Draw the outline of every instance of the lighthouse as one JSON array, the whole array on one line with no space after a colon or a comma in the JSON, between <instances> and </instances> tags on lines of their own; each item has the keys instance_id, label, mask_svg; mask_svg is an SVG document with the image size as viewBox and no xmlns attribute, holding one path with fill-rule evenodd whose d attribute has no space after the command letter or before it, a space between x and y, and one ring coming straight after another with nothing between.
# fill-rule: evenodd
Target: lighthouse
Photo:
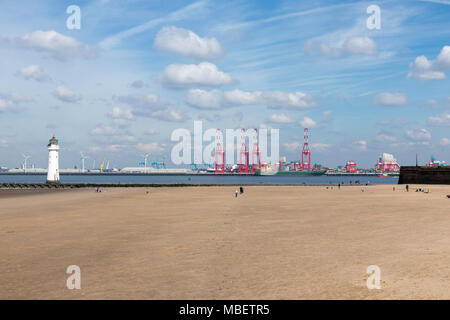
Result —
<instances>
[{"instance_id":1,"label":"lighthouse","mask_svg":"<svg viewBox=\"0 0 450 320\"><path fill-rule=\"evenodd\" d=\"M48 168L47 181L45 181L49 184L56 184L60 183L59 172L59 155L58 157L59 149L58 141L54 136L49 140L48 149L49 153Z\"/></svg>"}]
</instances>

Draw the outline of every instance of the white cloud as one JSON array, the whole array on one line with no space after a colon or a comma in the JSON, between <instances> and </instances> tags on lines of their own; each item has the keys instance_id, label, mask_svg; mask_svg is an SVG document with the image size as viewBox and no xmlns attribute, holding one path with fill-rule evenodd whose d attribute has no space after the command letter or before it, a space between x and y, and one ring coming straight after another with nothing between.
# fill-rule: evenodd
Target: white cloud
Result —
<instances>
[{"instance_id":1,"label":"white cloud","mask_svg":"<svg viewBox=\"0 0 450 320\"><path fill-rule=\"evenodd\" d=\"M146 135L155 135L159 134L159 131L155 129L151 129L153 128L147 130L143 133Z\"/></svg>"},{"instance_id":2,"label":"white cloud","mask_svg":"<svg viewBox=\"0 0 450 320\"><path fill-rule=\"evenodd\" d=\"M286 93L278 91L271 91L263 92L259 91L249 92L243 91L238 89L224 92L217 90L206 91L201 89L191 89L188 93L186 100L187 103L194 107L206 109L217 109L229 107L251 105L258 105L276 107L285 107L297 109L301 109L314 107L317 105L314 98L311 95L301 92Z\"/></svg>"},{"instance_id":3,"label":"white cloud","mask_svg":"<svg viewBox=\"0 0 450 320\"><path fill-rule=\"evenodd\" d=\"M430 60L424 56L420 56L416 57L415 61L410 64L410 70L407 77L413 77L417 79L422 81L437 80L441 80L446 78L445 72L450 70L450 46L444 46L436 59L437 60Z\"/></svg>"},{"instance_id":4,"label":"white cloud","mask_svg":"<svg viewBox=\"0 0 450 320\"><path fill-rule=\"evenodd\" d=\"M204 109L219 109L223 106L224 102L224 98L222 92L218 90L207 91L200 89L192 89L188 91L186 99L186 103L197 108Z\"/></svg>"},{"instance_id":5,"label":"white cloud","mask_svg":"<svg viewBox=\"0 0 450 320\"><path fill-rule=\"evenodd\" d=\"M298 142L293 142L291 143L284 143L283 145L286 150L291 151L295 151L301 148L303 146Z\"/></svg>"},{"instance_id":6,"label":"white cloud","mask_svg":"<svg viewBox=\"0 0 450 320\"><path fill-rule=\"evenodd\" d=\"M139 112L137 111L145 112L159 110L166 108L166 104L161 101L159 96L155 94L130 94L126 96L114 96L113 98L118 101L126 104L132 107L134 112Z\"/></svg>"},{"instance_id":7,"label":"white cloud","mask_svg":"<svg viewBox=\"0 0 450 320\"><path fill-rule=\"evenodd\" d=\"M373 55L377 54L377 47L375 41L367 37L353 37L348 40L345 44L345 52L350 55Z\"/></svg>"},{"instance_id":8,"label":"white cloud","mask_svg":"<svg viewBox=\"0 0 450 320\"><path fill-rule=\"evenodd\" d=\"M71 37L65 36L55 31L44 31L38 30L31 33L27 34L16 40L19 47L30 49L51 54L55 58L62 60L64 60L69 57L75 57L92 58L97 56L97 51L92 49L87 45Z\"/></svg>"},{"instance_id":9,"label":"white cloud","mask_svg":"<svg viewBox=\"0 0 450 320\"><path fill-rule=\"evenodd\" d=\"M334 145L329 144L319 143L314 143L312 144L311 145L311 149L314 151L320 152L324 152L328 150Z\"/></svg>"},{"instance_id":10,"label":"white cloud","mask_svg":"<svg viewBox=\"0 0 450 320\"><path fill-rule=\"evenodd\" d=\"M126 104L131 107L131 114L134 116L140 116L153 118L165 121L174 122L182 122L190 118L186 114L176 110L174 110L170 104L162 101L158 95L154 94L131 94L126 96L115 96L114 99L118 101Z\"/></svg>"},{"instance_id":11,"label":"white cloud","mask_svg":"<svg viewBox=\"0 0 450 320\"><path fill-rule=\"evenodd\" d=\"M428 106L435 106L440 104L440 101L433 99L429 99L423 103L425 104L423 105Z\"/></svg>"},{"instance_id":12,"label":"white cloud","mask_svg":"<svg viewBox=\"0 0 450 320\"><path fill-rule=\"evenodd\" d=\"M0 147L3 148L8 147L8 140L3 138L0 138Z\"/></svg>"},{"instance_id":13,"label":"white cloud","mask_svg":"<svg viewBox=\"0 0 450 320\"><path fill-rule=\"evenodd\" d=\"M335 46L327 44L321 41L313 40L308 40L303 49L303 53L308 55L321 54L329 57L338 58L346 57L356 55L376 55L378 52L377 47L375 41L368 37L352 37L348 39Z\"/></svg>"},{"instance_id":14,"label":"white cloud","mask_svg":"<svg viewBox=\"0 0 450 320\"><path fill-rule=\"evenodd\" d=\"M317 126L317 123L312 119L308 117L304 117L300 122L300 123L303 128L313 128Z\"/></svg>"},{"instance_id":15,"label":"white cloud","mask_svg":"<svg viewBox=\"0 0 450 320\"><path fill-rule=\"evenodd\" d=\"M375 139L380 142L387 143L391 143L396 141L398 139L394 136L392 136L385 134L379 134Z\"/></svg>"},{"instance_id":16,"label":"white cloud","mask_svg":"<svg viewBox=\"0 0 450 320\"><path fill-rule=\"evenodd\" d=\"M432 116L428 117L427 123L430 125L435 126L450 126L450 113L446 112L441 115Z\"/></svg>"},{"instance_id":17,"label":"white cloud","mask_svg":"<svg viewBox=\"0 0 450 320\"><path fill-rule=\"evenodd\" d=\"M13 92L9 94L1 94L0 97L0 113L8 111L12 112L16 112L21 110L22 108L21 104L25 102L28 102L32 100L30 99L29 99L17 93Z\"/></svg>"},{"instance_id":18,"label":"white cloud","mask_svg":"<svg viewBox=\"0 0 450 320\"><path fill-rule=\"evenodd\" d=\"M50 77L44 73L44 72L40 66L36 65L30 65L23 68L18 71L18 75L20 76L26 80L34 80L40 82L42 82L50 79Z\"/></svg>"},{"instance_id":19,"label":"white cloud","mask_svg":"<svg viewBox=\"0 0 450 320\"><path fill-rule=\"evenodd\" d=\"M101 41L99 45L100 47L105 49L109 49L119 44L121 40L122 40L135 35L146 31L154 27L163 23L172 22L178 21L186 18L192 15L198 16L199 12L207 3L207 1L201 0L190 4L182 8L171 13L164 17L158 17L154 19L148 21L144 23L131 28L120 32Z\"/></svg>"},{"instance_id":20,"label":"white cloud","mask_svg":"<svg viewBox=\"0 0 450 320\"><path fill-rule=\"evenodd\" d=\"M197 65L193 64L172 64L166 67L164 71L159 76L159 80L164 84L170 87L181 87L204 86L212 87L231 84L233 81L230 75L219 70L216 65L208 62L203 62Z\"/></svg>"},{"instance_id":21,"label":"white cloud","mask_svg":"<svg viewBox=\"0 0 450 320\"><path fill-rule=\"evenodd\" d=\"M161 110L153 112L149 115L150 117L169 122L183 122L189 119L189 118L186 114L176 110L166 109L168 110Z\"/></svg>"},{"instance_id":22,"label":"white cloud","mask_svg":"<svg viewBox=\"0 0 450 320\"><path fill-rule=\"evenodd\" d=\"M132 114L131 110L126 109L122 109L118 107L114 107L110 113L107 115L114 119L121 119L128 120L132 120L134 119L134 115Z\"/></svg>"},{"instance_id":23,"label":"white cloud","mask_svg":"<svg viewBox=\"0 0 450 320\"><path fill-rule=\"evenodd\" d=\"M96 126L91 132L91 134L96 135L106 136L110 136L117 135L118 133L117 129L114 128L110 126Z\"/></svg>"},{"instance_id":24,"label":"white cloud","mask_svg":"<svg viewBox=\"0 0 450 320\"><path fill-rule=\"evenodd\" d=\"M450 146L450 139L446 138L442 138L440 141L440 145L443 146Z\"/></svg>"},{"instance_id":25,"label":"white cloud","mask_svg":"<svg viewBox=\"0 0 450 320\"><path fill-rule=\"evenodd\" d=\"M139 151L146 152L161 152L165 150L161 145L156 142L151 142L153 143L138 143L136 146L136 147Z\"/></svg>"},{"instance_id":26,"label":"white cloud","mask_svg":"<svg viewBox=\"0 0 450 320\"><path fill-rule=\"evenodd\" d=\"M422 128L423 129L416 129L408 130L406 131L406 135L410 140L417 141L427 141L431 140L431 135L426 129Z\"/></svg>"},{"instance_id":27,"label":"white cloud","mask_svg":"<svg viewBox=\"0 0 450 320\"><path fill-rule=\"evenodd\" d=\"M361 141L357 141L353 142L353 146L357 149L363 151L367 150L367 142L364 140L359 140Z\"/></svg>"},{"instance_id":28,"label":"white cloud","mask_svg":"<svg viewBox=\"0 0 450 320\"><path fill-rule=\"evenodd\" d=\"M283 113L281 114L272 114L268 120L268 121L279 124L290 124L295 122L295 121Z\"/></svg>"},{"instance_id":29,"label":"white cloud","mask_svg":"<svg viewBox=\"0 0 450 320\"><path fill-rule=\"evenodd\" d=\"M114 123L119 126L127 126L131 120L134 120L135 118L131 110L127 109L122 109L118 107L114 107L111 112L110 112L106 115L111 118L112 118Z\"/></svg>"},{"instance_id":30,"label":"white cloud","mask_svg":"<svg viewBox=\"0 0 450 320\"><path fill-rule=\"evenodd\" d=\"M79 101L83 98L82 97L81 95L75 93L69 89L63 86L58 86L55 90L53 94L56 98L63 102L69 102L71 103Z\"/></svg>"},{"instance_id":31,"label":"white cloud","mask_svg":"<svg viewBox=\"0 0 450 320\"><path fill-rule=\"evenodd\" d=\"M155 39L154 46L159 49L184 56L200 59L209 60L218 58L223 55L223 49L219 42L214 38L202 38L190 30L189 30L172 26L162 28L158 33Z\"/></svg>"},{"instance_id":32,"label":"white cloud","mask_svg":"<svg viewBox=\"0 0 450 320\"><path fill-rule=\"evenodd\" d=\"M376 96L373 101L374 104L385 106L399 106L403 105L407 103L407 98L405 94L400 92L392 93L387 92L383 92Z\"/></svg>"}]
</instances>

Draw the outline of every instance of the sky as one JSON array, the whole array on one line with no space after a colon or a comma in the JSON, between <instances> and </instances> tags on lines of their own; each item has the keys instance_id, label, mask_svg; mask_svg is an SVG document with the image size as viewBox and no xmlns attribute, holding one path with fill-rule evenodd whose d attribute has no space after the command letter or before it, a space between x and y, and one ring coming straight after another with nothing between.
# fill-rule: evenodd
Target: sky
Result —
<instances>
[{"instance_id":1,"label":"sky","mask_svg":"<svg viewBox=\"0 0 450 320\"><path fill-rule=\"evenodd\" d=\"M342 165L348 160L356 160L360 168L371 168L382 153L392 153L402 165L415 164L416 154L423 165L432 157L450 162L450 11L450 0L413 1L265 1L257 0L235 1L180 1L97 0L85 1L7 1L0 2L0 166L19 168L26 154L30 156L28 164L46 168L48 156L46 145L53 134L60 140L60 167L71 168L81 165L80 151L86 155L88 168L106 158L112 167L137 166L147 152L151 161L166 161L171 167L172 131L181 128L193 130L194 120L203 120L203 129L275 128L280 130L280 154L290 160L300 160L304 126L310 129L311 162L331 167ZM79 30L73 24L71 4L80 8ZM379 21L374 12L367 9L374 4L379 8Z\"/></svg>"}]
</instances>

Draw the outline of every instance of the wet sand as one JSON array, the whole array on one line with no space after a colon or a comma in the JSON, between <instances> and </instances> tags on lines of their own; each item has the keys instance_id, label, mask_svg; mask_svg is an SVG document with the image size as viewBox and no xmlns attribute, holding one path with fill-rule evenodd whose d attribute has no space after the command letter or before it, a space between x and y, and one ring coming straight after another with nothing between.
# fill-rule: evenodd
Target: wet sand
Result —
<instances>
[{"instance_id":1,"label":"wet sand","mask_svg":"<svg viewBox=\"0 0 450 320\"><path fill-rule=\"evenodd\" d=\"M62 192L41 193L30 196L0 197L0 299L386 299L450 299L450 199L445 197L450 191L450 186L429 186L431 194L414 193L414 185L407 194L402 186L379 185L366 187L346 186L342 188L275 186L245 187L245 194L234 199L235 187L143 188L111 188L98 193L91 189ZM368 290L366 286L366 269L370 264L381 267L381 290ZM81 290L66 289L66 267L77 264L81 269Z\"/></svg>"}]
</instances>

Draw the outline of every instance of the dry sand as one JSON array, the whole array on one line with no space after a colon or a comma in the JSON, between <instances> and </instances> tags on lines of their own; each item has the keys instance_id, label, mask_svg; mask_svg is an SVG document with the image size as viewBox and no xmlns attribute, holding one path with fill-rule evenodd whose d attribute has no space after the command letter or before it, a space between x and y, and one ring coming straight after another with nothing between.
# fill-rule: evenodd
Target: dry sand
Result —
<instances>
[{"instance_id":1,"label":"dry sand","mask_svg":"<svg viewBox=\"0 0 450 320\"><path fill-rule=\"evenodd\" d=\"M330 190L325 187L280 187L268 186L246 187L244 195L234 198L235 187L154 188L147 194L145 189L108 189L98 194L91 189L59 193L43 193L31 196L0 198L0 299L266 299L345 299L450 298L450 200L444 196L450 192L450 186L430 186L431 194L411 192L406 193L400 185L394 193L391 185L367 186L364 193L356 186ZM366 286L366 267L377 264L381 269L382 290L368 290ZM66 267L77 264L81 269L81 290L67 290L66 285Z\"/></svg>"}]
</instances>

